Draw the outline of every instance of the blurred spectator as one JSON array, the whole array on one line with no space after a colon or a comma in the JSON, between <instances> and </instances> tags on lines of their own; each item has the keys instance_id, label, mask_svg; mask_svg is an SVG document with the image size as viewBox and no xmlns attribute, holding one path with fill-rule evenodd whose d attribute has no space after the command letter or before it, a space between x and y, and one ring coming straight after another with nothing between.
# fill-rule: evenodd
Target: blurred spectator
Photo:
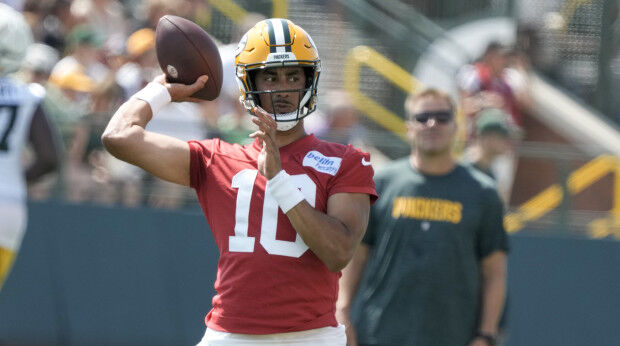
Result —
<instances>
[{"instance_id":1,"label":"blurred spectator","mask_svg":"<svg viewBox=\"0 0 620 346\"><path fill-rule=\"evenodd\" d=\"M436 89L427 89L419 94L410 96L405 105L408 115L407 127L411 146L411 155L388 164L374 175L380 199L372 206L367 231L353 258L342 272L337 305L338 321L347 326L347 345L410 345L458 345L481 346L494 345L498 332L498 324L503 307L506 284L506 257L508 239L503 226L503 207L490 179L478 171L455 162L452 152L457 126L454 118L455 106L449 95Z\"/></svg>"},{"instance_id":2,"label":"blurred spectator","mask_svg":"<svg viewBox=\"0 0 620 346\"><path fill-rule=\"evenodd\" d=\"M476 115L475 124L476 135L475 140L466 153L466 161L470 162L472 165L495 180L496 176L492 171L492 166L496 158L509 150L510 142L510 130L507 123L507 116L502 110L494 108L482 110Z\"/></svg>"},{"instance_id":3,"label":"blurred spectator","mask_svg":"<svg viewBox=\"0 0 620 346\"><path fill-rule=\"evenodd\" d=\"M22 64L22 73L25 74L23 78L30 82L39 84L45 86L51 74L52 69L59 60L59 54L57 50L50 46L40 43L35 43L29 46Z\"/></svg>"},{"instance_id":4,"label":"blurred spectator","mask_svg":"<svg viewBox=\"0 0 620 346\"><path fill-rule=\"evenodd\" d=\"M0 64L0 138L0 289L12 267L23 238L27 222L26 185L57 169L59 162L54 132L40 104L44 94L43 88L36 84L26 85L12 76L20 67L29 47L32 42L32 35L29 27L22 15L5 4L0 3ZM34 155L26 167L23 167L22 158L29 143Z\"/></svg>"},{"instance_id":5,"label":"blurred spectator","mask_svg":"<svg viewBox=\"0 0 620 346\"><path fill-rule=\"evenodd\" d=\"M90 25L78 25L69 34L67 38L67 55L58 62L55 69L72 68L77 65L84 69L84 73L96 82L103 82L108 76L110 72L108 67L103 64L100 60L103 56L102 52L100 51L102 42L101 38L97 34Z\"/></svg>"},{"instance_id":6,"label":"blurred spectator","mask_svg":"<svg viewBox=\"0 0 620 346\"><path fill-rule=\"evenodd\" d=\"M73 0L71 7L71 13L76 17L81 19L89 25L93 30L95 35L102 40L101 44L109 50L114 51L121 51L127 36L128 27L124 17L124 12L123 5L119 2L115 0Z\"/></svg>"},{"instance_id":7,"label":"blurred spectator","mask_svg":"<svg viewBox=\"0 0 620 346\"><path fill-rule=\"evenodd\" d=\"M39 90L43 98L41 106L45 114L49 117L50 122L58 131L58 121L54 101L53 91L49 88L48 81L52 69L59 59L59 54L54 48L40 43L34 43L29 46L27 50L20 69L16 75L21 80L25 83L30 83L31 87ZM38 180L36 183L29 184L28 189L29 198L34 199L45 199L49 198L53 188L57 183L57 179L56 175L48 175ZM62 141L57 141L58 151L62 153Z\"/></svg>"},{"instance_id":8,"label":"blurred spectator","mask_svg":"<svg viewBox=\"0 0 620 346\"><path fill-rule=\"evenodd\" d=\"M509 125L509 115L497 108L488 108L481 111L475 116L475 137L464 153L463 160L472 165L495 180L498 192L504 203L507 207L511 193L514 174L514 150L513 146L517 135Z\"/></svg>"},{"instance_id":9,"label":"blurred spectator","mask_svg":"<svg viewBox=\"0 0 620 346\"><path fill-rule=\"evenodd\" d=\"M155 31L149 28L144 28L138 30L130 35L125 45L126 48L127 62L121 66L115 74L116 81L123 89L125 98L128 98L143 87L157 75L161 74L155 50Z\"/></svg>"},{"instance_id":10,"label":"blurred spectator","mask_svg":"<svg viewBox=\"0 0 620 346\"><path fill-rule=\"evenodd\" d=\"M61 131L64 123L67 125L67 130L83 115L88 112L88 105L91 100L91 92L94 90L96 83L92 78L86 75L85 68L74 59L68 59L66 58L55 65L51 72L47 89L53 99L52 103L56 106L53 110L53 116L61 122ZM65 138L65 144L72 134L68 133L62 133Z\"/></svg>"},{"instance_id":11,"label":"blurred spectator","mask_svg":"<svg viewBox=\"0 0 620 346\"><path fill-rule=\"evenodd\" d=\"M505 202L509 201L517 163L515 148L522 136L523 114L529 110L531 106L528 83L529 65L527 57L517 51L510 51L504 46L497 42L490 42L479 62L472 65L466 65L458 72L457 81L460 91L462 109L466 116L467 136L467 142L475 141L477 114L484 109L491 108L501 109L507 114L506 121L511 134L511 145L506 148L503 154L494 159L492 164L500 195Z\"/></svg>"},{"instance_id":12,"label":"blurred spectator","mask_svg":"<svg viewBox=\"0 0 620 346\"><path fill-rule=\"evenodd\" d=\"M108 154L104 151L100 138L107 123L111 117L111 112L124 100L121 88L111 78L98 85L92 90L92 100L88 112L81 117L74 131L74 136L69 148L69 157L67 173L67 191L69 199L73 201L94 201L106 204L112 204L121 203L128 206L136 206L140 201L142 171L130 165L119 165L112 161Z\"/></svg>"},{"instance_id":13,"label":"blurred spectator","mask_svg":"<svg viewBox=\"0 0 620 346\"><path fill-rule=\"evenodd\" d=\"M92 97L92 93L96 87L96 82L86 74L85 69L75 58L66 57L55 65L51 72L47 89L49 97L49 107L52 117L57 120L60 128L63 142L66 148L72 148L78 125L84 116L89 113ZM66 191L68 199L76 201L83 201L87 199L84 193L79 192L83 185L87 184L83 178L89 175L76 158L69 153L66 163L63 167L63 178L61 184L61 190Z\"/></svg>"},{"instance_id":14,"label":"blurred spectator","mask_svg":"<svg viewBox=\"0 0 620 346\"><path fill-rule=\"evenodd\" d=\"M67 34L80 20L72 15L70 9L72 0L27 0L24 5L24 15L32 30L35 41L49 45L58 50L63 51L65 47L65 38Z\"/></svg>"},{"instance_id":15,"label":"blurred spectator","mask_svg":"<svg viewBox=\"0 0 620 346\"><path fill-rule=\"evenodd\" d=\"M512 89L506 79L505 70L508 66L508 49L504 46L497 42L491 42L487 47L483 55L478 62L472 65L467 65L461 68L458 73L457 78L462 108L468 120L468 133L471 137L473 133L473 116L483 108L490 107L505 109L510 116L510 126L522 127L522 116L518 102Z\"/></svg>"},{"instance_id":16,"label":"blurred spectator","mask_svg":"<svg viewBox=\"0 0 620 346\"><path fill-rule=\"evenodd\" d=\"M100 43L99 39L89 26L81 25L75 27L67 38L69 54L62 58L53 68L49 79L50 83L47 88L52 102L49 102L53 117L58 120L66 147L69 147L73 137L74 126L80 118L90 111L91 94L97 85L109 77L109 69L98 60L98 48Z\"/></svg>"}]
</instances>

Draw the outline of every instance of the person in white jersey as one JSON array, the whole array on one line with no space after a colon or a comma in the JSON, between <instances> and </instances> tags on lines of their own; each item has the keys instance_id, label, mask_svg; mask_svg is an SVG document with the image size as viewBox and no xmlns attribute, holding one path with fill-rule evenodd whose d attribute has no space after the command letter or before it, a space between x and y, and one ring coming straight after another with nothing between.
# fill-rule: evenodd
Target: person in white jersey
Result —
<instances>
[{"instance_id":1,"label":"person in white jersey","mask_svg":"<svg viewBox=\"0 0 620 346\"><path fill-rule=\"evenodd\" d=\"M34 181L58 167L58 152L53 131L44 114L40 104L45 93L43 87L37 84L24 85L9 75L19 69L28 47L32 42L32 34L21 13L0 2L0 292L14 261L26 228L27 219L26 198L26 184ZM35 156L31 163L24 171L21 159L22 153L29 141Z\"/></svg>"}]
</instances>

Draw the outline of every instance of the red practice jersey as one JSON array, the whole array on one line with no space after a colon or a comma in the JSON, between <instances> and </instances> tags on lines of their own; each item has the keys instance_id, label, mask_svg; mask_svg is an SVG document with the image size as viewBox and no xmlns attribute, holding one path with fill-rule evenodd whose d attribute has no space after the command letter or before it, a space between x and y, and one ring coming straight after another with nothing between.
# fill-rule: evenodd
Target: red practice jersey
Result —
<instances>
[{"instance_id":1,"label":"red practice jersey","mask_svg":"<svg viewBox=\"0 0 620 346\"><path fill-rule=\"evenodd\" d=\"M339 273L332 273L303 241L269 192L265 193L266 178L257 171L257 159L260 149L257 141L247 146L234 145L215 139L190 142L191 159L190 163L191 185L195 190L220 252L215 288L217 293L212 302L213 308L205 318L208 328L226 332L248 334L268 334L299 331L337 325L335 318L335 303L337 298ZM373 178L373 170L369 162L369 155L349 146L325 142L309 135L279 149L283 169L287 172L312 206L326 213L328 196L337 193L369 193L372 203L377 198Z\"/></svg>"}]
</instances>

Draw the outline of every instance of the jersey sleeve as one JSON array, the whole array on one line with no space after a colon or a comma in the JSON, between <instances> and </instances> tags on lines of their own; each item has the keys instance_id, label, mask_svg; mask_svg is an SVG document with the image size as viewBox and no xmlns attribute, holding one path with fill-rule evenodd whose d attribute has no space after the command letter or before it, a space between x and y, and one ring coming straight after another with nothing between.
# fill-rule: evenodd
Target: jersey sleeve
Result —
<instances>
[{"instance_id":1,"label":"jersey sleeve","mask_svg":"<svg viewBox=\"0 0 620 346\"><path fill-rule=\"evenodd\" d=\"M190 187L197 189L203 184L206 179L208 169L215 151L217 139L210 139L201 141L192 140L187 142L190 149Z\"/></svg>"},{"instance_id":2,"label":"jersey sleeve","mask_svg":"<svg viewBox=\"0 0 620 346\"><path fill-rule=\"evenodd\" d=\"M349 145L342 161L341 166L335 177L330 181L328 194L330 196L337 193L365 193L370 195L371 205L377 200L378 196L375 189L375 184L373 180L374 175L374 171L370 163L370 154L361 152L361 151Z\"/></svg>"},{"instance_id":3,"label":"jersey sleeve","mask_svg":"<svg viewBox=\"0 0 620 346\"><path fill-rule=\"evenodd\" d=\"M478 258L483 258L498 250L508 252L509 247L507 234L504 228L503 221L503 205L497 191L493 188L488 188L483 191L482 214L483 216L478 235Z\"/></svg>"}]
</instances>

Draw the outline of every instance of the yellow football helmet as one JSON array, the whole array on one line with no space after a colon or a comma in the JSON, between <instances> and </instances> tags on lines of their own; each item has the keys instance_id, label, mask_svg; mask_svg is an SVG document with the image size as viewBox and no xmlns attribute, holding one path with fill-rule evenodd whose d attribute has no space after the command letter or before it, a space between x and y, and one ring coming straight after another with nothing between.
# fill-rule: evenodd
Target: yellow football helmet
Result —
<instances>
[{"instance_id":1,"label":"yellow football helmet","mask_svg":"<svg viewBox=\"0 0 620 346\"><path fill-rule=\"evenodd\" d=\"M253 108L260 105L259 94L275 93L279 91L257 91L255 85L253 72L267 68L289 66L303 66L306 76L306 85L304 89L295 90L300 92L300 100L295 116L275 117L276 121L296 121L308 115L316 109L317 97L317 88L321 67L318 51L310 36L303 29L287 19L272 18L259 22L243 36L235 52L236 77L241 92L240 101L249 112L254 115Z\"/></svg>"}]
</instances>

